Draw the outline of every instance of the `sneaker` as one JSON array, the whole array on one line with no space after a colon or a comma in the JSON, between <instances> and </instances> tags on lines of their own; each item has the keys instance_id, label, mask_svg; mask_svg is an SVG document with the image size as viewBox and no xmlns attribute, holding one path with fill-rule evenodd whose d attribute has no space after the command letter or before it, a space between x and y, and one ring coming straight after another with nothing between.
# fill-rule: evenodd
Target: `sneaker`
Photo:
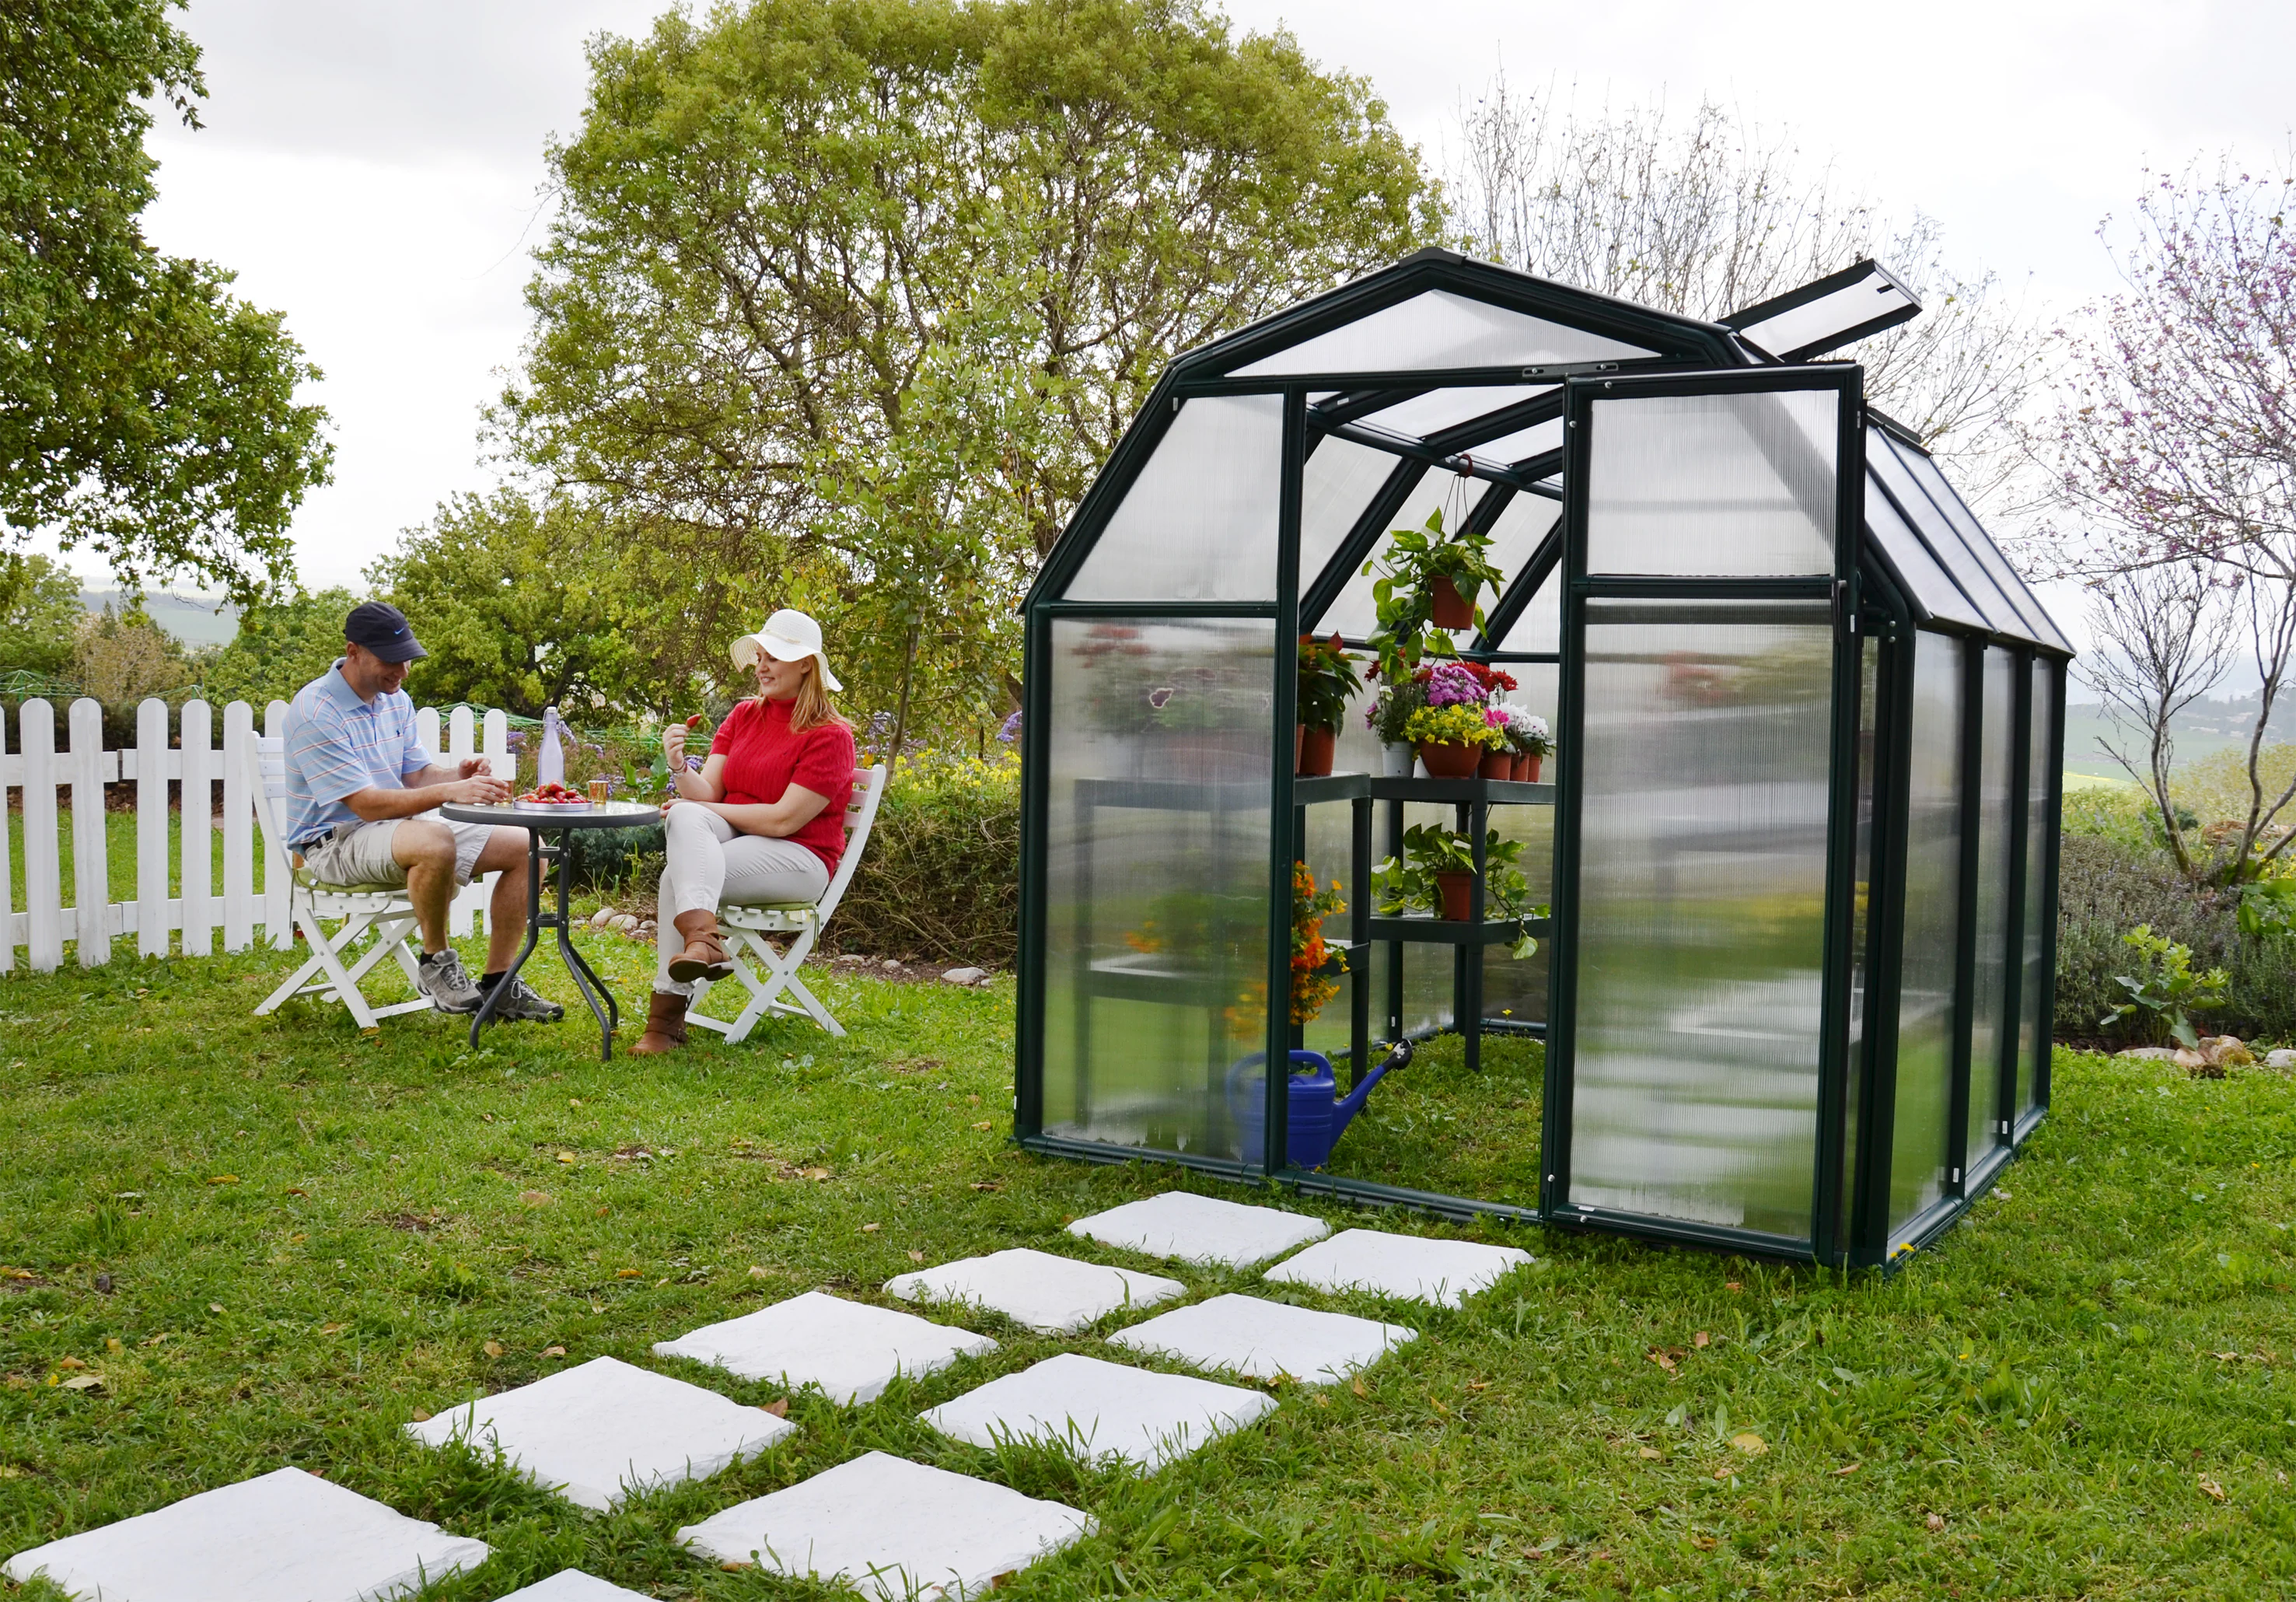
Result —
<instances>
[{"instance_id":1,"label":"sneaker","mask_svg":"<svg viewBox=\"0 0 2296 1602\"><path fill-rule=\"evenodd\" d=\"M417 988L430 998L436 1011L455 1015L467 1015L476 1012L484 999L481 992L462 965L458 954L451 949L435 955L424 954L418 963Z\"/></svg>"},{"instance_id":2,"label":"sneaker","mask_svg":"<svg viewBox=\"0 0 2296 1602\"><path fill-rule=\"evenodd\" d=\"M520 977L501 982L509 987L496 1006L494 1017L498 1020L516 1020L552 1023L562 1021L564 1015L563 1007L543 998Z\"/></svg>"}]
</instances>

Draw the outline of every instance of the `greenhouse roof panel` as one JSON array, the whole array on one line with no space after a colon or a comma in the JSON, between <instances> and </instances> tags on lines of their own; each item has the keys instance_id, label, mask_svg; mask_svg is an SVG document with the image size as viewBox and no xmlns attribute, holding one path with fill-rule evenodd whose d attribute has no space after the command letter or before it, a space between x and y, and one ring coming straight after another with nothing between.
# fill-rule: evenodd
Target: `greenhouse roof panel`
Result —
<instances>
[{"instance_id":1,"label":"greenhouse roof panel","mask_svg":"<svg viewBox=\"0 0 2296 1602\"><path fill-rule=\"evenodd\" d=\"M1914 317L1923 309L1914 292L1877 263L1863 259L1849 268L1728 316L1724 323L1764 350L1786 362L1804 361Z\"/></svg>"},{"instance_id":2,"label":"greenhouse roof panel","mask_svg":"<svg viewBox=\"0 0 2296 1602\"><path fill-rule=\"evenodd\" d=\"M1233 370L1234 377L1276 377L1324 373L1380 373L1555 365L1645 358L1658 351L1444 290L1429 290Z\"/></svg>"}]
</instances>

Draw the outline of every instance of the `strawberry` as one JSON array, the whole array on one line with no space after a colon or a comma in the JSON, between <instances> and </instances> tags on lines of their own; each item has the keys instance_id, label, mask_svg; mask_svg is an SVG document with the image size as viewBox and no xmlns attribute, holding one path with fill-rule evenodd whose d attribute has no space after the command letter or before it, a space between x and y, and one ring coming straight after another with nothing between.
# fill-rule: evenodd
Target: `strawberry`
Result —
<instances>
[{"instance_id":1,"label":"strawberry","mask_svg":"<svg viewBox=\"0 0 2296 1602\"><path fill-rule=\"evenodd\" d=\"M696 712L685 720L685 726L689 731L698 727L703 718L703 714Z\"/></svg>"}]
</instances>

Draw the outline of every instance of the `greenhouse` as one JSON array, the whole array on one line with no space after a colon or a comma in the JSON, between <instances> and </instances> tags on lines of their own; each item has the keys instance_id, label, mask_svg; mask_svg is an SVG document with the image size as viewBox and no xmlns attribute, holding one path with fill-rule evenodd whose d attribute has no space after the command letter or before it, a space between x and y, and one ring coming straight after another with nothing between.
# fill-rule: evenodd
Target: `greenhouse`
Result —
<instances>
[{"instance_id":1,"label":"greenhouse","mask_svg":"<svg viewBox=\"0 0 2296 1602\"><path fill-rule=\"evenodd\" d=\"M1048 557L1027 601L1017 1134L1030 1149L1088 1160L1164 1162L1352 1197L1835 1263L1889 1264L1942 1230L1991 1184L2046 1108L2064 685L2071 649L1913 434L1866 405L1860 367L1827 353L1919 314L1915 295L1870 261L1717 323L1685 318L1430 250L1183 357L1162 376Z\"/></svg>"}]
</instances>

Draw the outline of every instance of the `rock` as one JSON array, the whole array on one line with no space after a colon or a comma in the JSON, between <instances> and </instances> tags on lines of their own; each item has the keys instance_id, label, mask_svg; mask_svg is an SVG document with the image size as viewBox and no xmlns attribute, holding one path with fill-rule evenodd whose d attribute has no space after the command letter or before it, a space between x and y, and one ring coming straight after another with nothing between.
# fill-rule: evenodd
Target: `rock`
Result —
<instances>
[{"instance_id":1,"label":"rock","mask_svg":"<svg viewBox=\"0 0 2296 1602\"><path fill-rule=\"evenodd\" d=\"M2210 1064L2226 1068L2253 1065L2256 1060L2244 1043L2237 1038L2227 1035L2201 1039L2200 1049Z\"/></svg>"},{"instance_id":2,"label":"rock","mask_svg":"<svg viewBox=\"0 0 2296 1602\"><path fill-rule=\"evenodd\" d=\"M2116 1054L2119 1057L2143 1060L2170 1061L2176 1058L2180 1048L2158 1046L2144 1046L2128 1048Z\"/></svg>"},{"instance_id":3,"label":"rock","mask_svg":"<svg viewBox=\"0 0 2296 1602\"><path fill-rule=\"evenodd\" d=\"M962 966L945 971L940 977L946 982L964 986L975 986L986 983L989 976L986 970L974 966Z\"/></svg>"},{"instance_id":4,"label":"rock","mask_svg":"<svg viewBox=\"0 0 2296 1602\"><path fill-rule=\"evenodd\" d=\"M2268 1052L2264 1062L2267 1067L2284 1070L2296 1068L2296 1050L2284 1047Z\"/></svg>"},{"instance_id":5,"label":"rock","mask_svg":"<svg viewBox=\"0 0 2296 1602\"><path fill-rule=\"evenodd\" d=\"M615 909L610 905L602 905L592 916L588 921L590 925L594 928L603 927L609 924L618 916Z\"/></svg>"},{"instance_id":6,"label":"rock","mask_svg":"<svg viewBox=\"0 0 2296 1602\"><path fill-rule=\"evenodd\" d=\"M904 965L897 959L885 958L882 965L884 968L890 971L900 971L904 970Z\"/></svg>"},{"instance_id":7,"label":"rock","mask_svg":"<svg viewBox=\"0 0 2296 1602\"><path fill-rule=\"evenodd\" d=\"M627 914L617 914L613 921L612 926L626 932L634 932L638 926L638 921L634 916Z\"/></svg>"}]
</instances>

